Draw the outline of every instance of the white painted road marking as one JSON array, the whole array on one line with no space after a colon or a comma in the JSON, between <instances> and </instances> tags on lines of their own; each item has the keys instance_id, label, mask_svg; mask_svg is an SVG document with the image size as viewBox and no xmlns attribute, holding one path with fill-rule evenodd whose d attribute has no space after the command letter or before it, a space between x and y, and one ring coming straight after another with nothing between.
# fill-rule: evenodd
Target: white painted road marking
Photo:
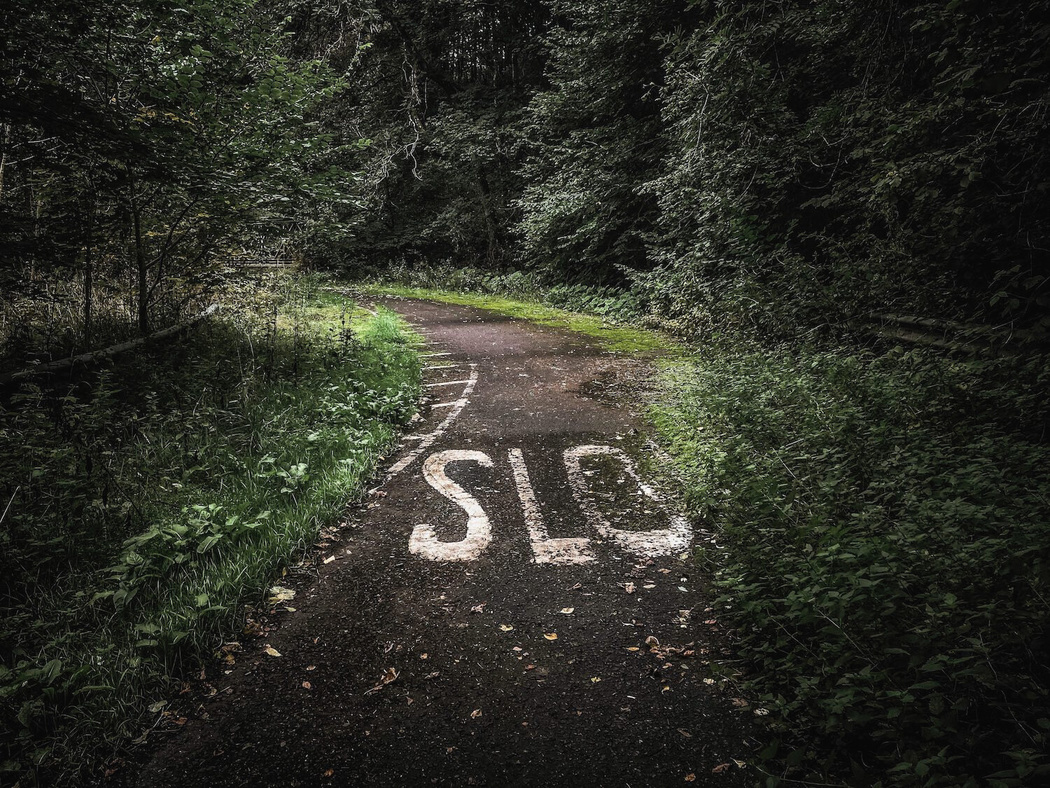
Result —
<instances>
[{"instance_id":1,"label":"white painted road marking","mask_svg":"<svg viewBox=\"0 0 1050 788\"><path fill-rule=\"evenodd\" d=\"M534 492L521 449L509 449L508 454L532 547L535 563L580 564L595 560L590 547L590 540L584 537L551 539L548 535Z\"/></svg>"},{"instance_id":2,"label":"white painted road marking","mask_svg":"<svg viewBox=\"0 0 1050 788\"><path fill-rule=\"evenodd\" d=\"M465 384L470 381L465 379L464 380L460 380L441 382L429 383L426 387L437 387L454 385Z\"/></svg>"},{"instance_id":3,"label":"white painted road marking","mask_svg":"<svg viewBox=\"0 0 1050 788\"><path fill-rule=\"evenodd\" d=\"M671 515L671 525L666 529L643 531L627 531L615 528L592 501L581 465L581 458L593 456L610 456L618 458L628 475L633 479L642 493L655 502L662 503L661 497L639 477L628 455L621 449L612 446L582 445L565 450L564 458L574 498L590 520L600 535L614 541L626 550L642 557L654 557L676 553L688 546L692 538L690 526L682 515Z\"/></svg>"},{"instance_id":4,"label":"white painted road marking","mask_svg":"<svg viewBox=\"0 0 1050 788\"><path fill-rule=\"evenodd\" d=\"M493 467L493 461L483 452L468 450L449 450L433 454L424 462L423 469L424 478L436 490L462 508L468 516L466 534L462 540L454 542L444 542L439 540L432 526L428 524L419 524L414 527L409 543L409 552L428 559L442 561L460 561L477 559L481 553L491 542L491 527L489 519L477 500L445 474L446 464L458 461L474 461L485 467Z\"/></svg>"},{"instance_id":5,"label":"white painted road marking","mask_svg":"<svg viewBox=\"0 0 1050 788\"><path fill-rule=\"evenodd\" d=\"M418 446L391 467L387 473L386 480L388 481L407 467L424 451L437 441L441 436L455 420L466 406L478 380L477 364L473 362L470 366L471 371L469 380L463 390L459 399L452 403L453 407L446 417L436 429L421 440Z\"/></svg>"}]
</instances>

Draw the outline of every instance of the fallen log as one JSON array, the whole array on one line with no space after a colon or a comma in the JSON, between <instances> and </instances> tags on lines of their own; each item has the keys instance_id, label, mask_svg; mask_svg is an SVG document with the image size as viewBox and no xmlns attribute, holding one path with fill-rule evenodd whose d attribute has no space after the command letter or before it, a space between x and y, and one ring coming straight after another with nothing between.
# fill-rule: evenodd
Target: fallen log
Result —
<instances>
[{"instance_id":1,"label":"fallen log","mask_svg":"<svg viewBox=\"0 0 1050 788\"><path fill-rule=\"evenodd\" d=\"M118 355L141 346L147 343L174 335L215 314L220 308L220 304L212 304L201 312L180 323L157 331L151 334L101 349L58 360L32 366L17 372L0 376L0 387L41 375L47 375L73 368L78 365L89 365Z\"/></svg>"}]
</instances>

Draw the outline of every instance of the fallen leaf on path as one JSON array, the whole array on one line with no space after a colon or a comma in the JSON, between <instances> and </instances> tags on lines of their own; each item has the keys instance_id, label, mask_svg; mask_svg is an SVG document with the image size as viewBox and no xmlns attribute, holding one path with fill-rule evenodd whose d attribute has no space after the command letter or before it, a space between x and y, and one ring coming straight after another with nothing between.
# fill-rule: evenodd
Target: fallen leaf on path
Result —
<instances>
[{"instance_id":1,"label":"fallen leaf on path","mask_svg":"<svg viewBox=\"0 0 1050 788\"><path fill-rule=\"evenodd\" d=\"M756 708L753 713L757 716L765 716L769 714L768 709L762 708Z\"/></svg>"},{"instance_id":2,"label":"fallen leaf on path","mask_svg":"<svg viewBox=\"0 0 1050 788\"><path fill-rule=\"evenodd\" d=\"M559 639L557 633L545 633L544 636L547 640L552 641Z\"/></svg>"},{"instance_id":3,"label":"fallen leaf on path","mask_svg":"<svg viewBox=\"0 0 1050 788\"><path fill-rule=\"evenodd\" d=\"M659 573L664 574L668 574L672 571L671 570L666 568L662 568L658 570Z\"/></svg>"},{"instance_id":4,"label":"fallen leaf on path","mask_svg":"<svg viewBox=\"0 0 1050 788\"><path fill-rule=\"evenodd\" d=\"M704 678L703 680L704 684L710 685L714 685L716 683L714 678Z\"/></svg>"},{"instance_id":5,"label":"fallen leaf on path","mask_svg":"<svg viewBox=\"0 0 1050 788\"><path fill-rule=\"evenodd\" d=\"M533 664L529 664L525 666L525 670L528 671L534 670L536 666Z\"/></svg>"},{"instance_id":6,"label":"fallen leaf on path","mask_svg":"<svg viewBox=\"0 0 1050 788\"><path fill-rule=\"evenodd\" d=\"M594 676L589 680L593 683L597 683L601 681L601 677Z\"/></svg>"},{"instance_id":7,"label":"fallen leaf on path","mask_svg":"<svg viewBox=\"0 0 1050 788\"><path fill-rule=\"evenodd\" d=\"M471 608L471 613L483 613L484 608L487 603L481 603L476 605Z\"/></svg>"},{"instance_id":8,"label":"fallen leaf on path","mask_svg":"<svg viewBox=\"0 0 1050 788\"><path fill-rule=\"evenodd\" d=\"M500 627L501 631L508 632L513 630L515 628L511 625L505 624L501 624Z\"/></svg>"},{"instance_id":9,"label":"fallen leaf on path","mask_svg":"<svg viewBox=\"0 0 1050 788\"><path fill-rule=\"evenodd\" d=\"M294 590L277 585L269 588L270 594L267 600L269 604L274 605L289 601L295 597L296 593Z\"/></svg>"},{"instance_id":10,"label":"fallen leaf on path","mask_svg":"<svg viewBox=\"0 0 1050 788\"><path fill-rule=\"evenodd\" d=\"M695 773L690 773L685 776L684 781L687 782L694 782L696 778L696 777Z\"/></svg>"},{"instance_id":11,"label":"fallen leaf on path","mask_svg":"<svg viewBox=\"0 0 1050 788\"><path fill-rule=\"evenodd\" d=\"M481 716L482 716L482 710L480 709L475 709L470 715L472 719L475 719Z\"/></svg>"},{"instance_id":12,"label":"fallen leaf on path","mask_svg":"<svg viewBox=\"0 0 1050 788\"><path fill-rule=\"evenodd\" d=\"M264 652L268 655L272 657L281 657L282 655L281 653L271 646L267 644L264 649Z\"/></svg>"},{"instance_id":13,"label":"fallen leaf on path","mask_svg":"<svg viewBox=\"0 0 1050 788\"><path fill-rule=\"evenodd\" d=\"M303 681L302 683L302 687L307 690L312 689L312 684L308 681Z\"/></svg>"},{"instance_id":14,"label":"fallen leaf on path","mask_svg":"<svg viewBox=\"0 0 1050 788\"><path fill-rule=\"evenodd\" d=\"M658 639L654 636L648 636L645 641L645 644L650 646L659 647L660 644Z\"/></svg>"},{"instance_id":15,"label":"fallen leaf on path","mask_svg":"<svg viewBox=\"0 0 1050 788\"><path fill-rule=\"evenodd\" d=\"M692 738L692 734L688 731L682 728L678 728L677 731L678 732L684 737L688 738Z\"/></svg>"},{"instance_id":16,"label":"fallen leaf on path","mask_svg":"<svg viewBox=\"0 0 1050 788\"><path fill-rule=\"evenodd\" d=\"M377 684L365 692L366 695L380 691L384 687L398 678L399 672L393 667L387 669Z\"/></svg>"},{"instance_id":17,"label":"fallen leaf on path","mask_svg":"<svg viewBox=\"0 0 1050 788\"><path fill-rule=\"evenodd\" d=\"M639 647L627 647L626 650L630 652L637 652L640 650Z\"/></svg>"},{"instance_id":18,"label":"fallen leaf on path","mask_svg":"<svg viewBox=\"0 0 1050 788\"><path fill-rule=\"evenodd\" d=\"M745 707L749 705L748 701L744 699L740 698L732 698L731 701L734 706L741 707Z\"/></svg>"},{"instance_id":19,"label":"fallen leaf on path","mask_svg":"<svg viewBox=\"0 0 1050 788\"><path fill-rule=\"evenodd\" d=\"M324 564L328 564L335 561L336 559L334 555L326 557L323 562Z\"/></svg>"},{"instance_id":20,"label":"fallen leaf on path","mask_svg":"<svg viewBox=\"0 0 1050 788\"><path fill-rule=\"evenodd\" d=\"M747 763L736 759L732 759L734 764L735 763L737 767L742 769L746 767Z\"/></svg>"},{"instance_id":21,"label":"fallen leaf on path","mask_svg":"<svg viewBox=\"0 0 1050 788\"><path fill-rule=\"evenodd\" d=\"M307 671L312 671L316 669L316 665L308 665L306 668Z\"/></svg>"},{"instance_id":22,"label":"fallen leaf on path","mask_svg":"<svg viewBox=\"0 0 1050 788\"><path fill-rule=\"evenodd\" d=\"M569 590L578 590L583 587L581 583L577 583Z\"/></svg>"},{"instance_id":23,"label":"fallen leaf on path","mask_svg":"<svg viewBox=\"0 0 1050 788\"><path fill-rule=\"evenodd\" d=\"M566 608L562 608L559 612L562 614L568 615L573 613L575 608L571 607L564 607Z\"/></svg>"},{"instance_id":24,"label":"fallen leaf on path","mask_svg":"<svg viewBox=\"0 0 1050 788\"><path fill-rule=\"evenodd\" d=\"M712 773L721 773L729 769L732 764L728 762L717 765L717 766L712 769Z\"/></svg>"},{"instance_id":25,"label":"fallen leaf on path","mask_svg":"<svg viewBox=\"0 0 1050 788\"><path fill-rule=\"evenodd\" d=\"M334 773L334 769L328 769L324 771L323 776L327 778L332 777Z\"/></svg>"},{"instance_id":26,"label":"fallen leaf on path","mask_svg":"<svg viewBox=\"0 0 1050 788\"><path fill-rule=\"evenodd\" d=\"M632 582L628 582L623 584L624 589L626 593L631 594L635 592L635 584Z\"/></svg>"}]
</instances>

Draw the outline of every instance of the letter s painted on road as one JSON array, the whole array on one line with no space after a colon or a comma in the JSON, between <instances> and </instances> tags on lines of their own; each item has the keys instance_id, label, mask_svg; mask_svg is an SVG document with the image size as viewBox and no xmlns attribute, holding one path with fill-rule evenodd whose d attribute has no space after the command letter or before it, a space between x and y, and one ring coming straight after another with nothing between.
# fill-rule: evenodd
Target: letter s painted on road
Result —
<instances>
[{"instance_id":1,"label":"letter s painted on road","mask_svg":"<svg viewBox=\"0 0 1050 788\"><path fill-rule=\"evenodd\" d=\"M424 479L436 490L463 509L468 516L465 536L461 541L447 542L439 540L433 527L428 524L419 524L414 527L409 543L409 552L427 559L442 561L463 561L476 559L492 541L491 525L489 519L476 498L450 479L445 472L445 468L449 463L459 461L474 461L485 467L493 467L493 462L489 456L480 451L466 450L449 450L436 453L428 457L423 466Z\"/></svg>"}]
</instances>

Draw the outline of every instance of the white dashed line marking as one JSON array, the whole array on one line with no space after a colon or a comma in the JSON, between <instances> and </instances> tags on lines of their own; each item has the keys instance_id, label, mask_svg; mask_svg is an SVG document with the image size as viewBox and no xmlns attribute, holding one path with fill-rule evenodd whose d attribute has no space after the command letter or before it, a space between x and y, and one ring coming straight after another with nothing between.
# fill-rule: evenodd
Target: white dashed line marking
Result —
<instances>
[{"instance_id":1,"label":"white dashed line marking","mask_svg":"<svg viewBox=\"0 0 1050 788\"><path fill-rule=\"evenodd\" d=\"M388 481L407 467L424 451L437 441L441 436L455 420L466 406L478 380L477 365L473 362L470 366L471 371L469 380L463 390L459 399L452 403L452 409L435 430L422 438L418 446L391 467L385 476Z\"/></svg>"}]
</instances>

